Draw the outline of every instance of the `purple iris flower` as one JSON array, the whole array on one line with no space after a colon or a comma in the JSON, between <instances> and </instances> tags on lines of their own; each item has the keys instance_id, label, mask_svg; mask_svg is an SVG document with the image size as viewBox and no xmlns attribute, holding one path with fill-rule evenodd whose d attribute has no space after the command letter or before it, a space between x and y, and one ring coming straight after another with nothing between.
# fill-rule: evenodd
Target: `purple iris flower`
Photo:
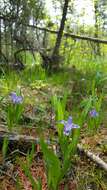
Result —
<instances>
[{"instance_id":1,"label":"purple iris flower","mask_svg":"<svg viewBox=\"0 0 107 190\"><path fill-rule=\"evenodd\" d=\"M72 118L70 115L67 121L64 120L58 121L62 124L64 124L64 129L63 134L67 136L69 136L69 135L71 132L73 128L78 128L80 127L72 122Z\"/></svg>"},{"instance_id":2,"label":"purple iris flower","mask_svg":"<svg viewBox=\"0 0 107 190\"><path fill-rule=\"evenodd\" d=\"M22 96L18 96L15 92L12 92L10 96L13 103L16 104L21 104L23 101L23 97Z\"/></svg>"},{"instance_id":3,"label":"purple iris flower","mask_svg":"<svg viewBox=\"0 0 107 190\"><path fill-rule=\"evenodd\" d=\"M98 113L95 109L91 110L89 113L90 117L94 118L98 117L99 114Z\"/></svg>"}]
</instances>

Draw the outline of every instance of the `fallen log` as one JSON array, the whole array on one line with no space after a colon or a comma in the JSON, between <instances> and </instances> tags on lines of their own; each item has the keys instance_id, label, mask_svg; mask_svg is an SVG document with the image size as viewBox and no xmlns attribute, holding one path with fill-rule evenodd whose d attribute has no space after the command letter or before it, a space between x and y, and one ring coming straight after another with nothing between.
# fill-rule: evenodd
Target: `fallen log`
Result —
<instances>
[{"instance_id":1,"label":"fallen log","mask_svg":"<svg viewBox=\"0 0 107 190\"><path fill-rule=\"evenodd\" d=\"M11 152L12 151L16 149L18 149L23 152L27 152L28 150L32 148L32 143L35 143L33 144L38 145L40 141L39 138L36 137L36 138L32 136L20 135L19 135L15 133L11 133L1 132L0 135L0 148L2 148L3 142L5 138L8 139L8 148ZM93 153L89 151L84 149L82 146L83 145L78 144L77 147L78 152L79 152L79 155L83 155L81 154L80 153L83 153L85 155L94 162L101 168L107 172L107 163L106 163L98 156L97 156ZM48 138L46 141L49 145L51 143L50 141ZM56 140L52 142L53 143L55 144L57 142Z\"/></svg>"},{"instance_id":2,"label":"fallen log","mask_svg":"<svg viewBox=\"0 0 107 190\"><path fill-rule=\"evenodd\" d=\"M33 142L36 146L39 142L39 139L37 138L35 138L31 136L22 135L14 133L2 132L0 132L0 149L2 149L4 139L7 139L8 144L8 148L9 152L14 151L12 150L19 149L21 151L26 153L30 148L31 150L32 144Z\"/></svg>"},{"instance_id":3,"label":"fallen log","mask_svg":"<svg viewBox=\"0 0 107 190\"><path fill-rule=\"evenodd\" d=\"M64 31L63 35L66 37L71 37L69 38L84 40L91 41L97 43L107 44L107 40L103 39L96 38L87 36L79 35L72 33L68 33ZM28 27L31 28L35 28L39 30L44 31L55 34L58 34L58 31L52 30L48 28L38 27L40 26L33 25L27 24L29 25L24 24L23 25ZM2 20L6 20L10 22L15 20L17 18L15 17L11 17L9 18L5 16L0 16L1 21ZM21 24L23 23L19 23L19 25Z\"/></svg>"},{"instance_id":4,"label":"fallen log","mask_svg":"<svg viewBox=\"0 0 107 190\"><path fill-rule=\"evenodd\" d=\"M97 43L107 44L107 40L105 39L103 39L91 37L84 35L85 36L81 35L80 35L72 33L68 33L64 31L63 34L65 37L69 37L69 38L82 40L91 41ZM58 31L52 30L47 28L43 28L38 26L32 25L25 25L30 28L35 28L39 30L48 32L54 34L58 34Z\"/></svg>"}]
</instances>

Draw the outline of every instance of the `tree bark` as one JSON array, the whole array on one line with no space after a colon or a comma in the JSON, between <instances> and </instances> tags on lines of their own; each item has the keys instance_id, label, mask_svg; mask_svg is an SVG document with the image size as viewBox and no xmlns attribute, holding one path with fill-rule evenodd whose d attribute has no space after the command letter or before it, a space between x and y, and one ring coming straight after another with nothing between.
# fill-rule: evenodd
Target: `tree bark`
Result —
<instances>
[{"instance_id":1,"label":"tree bark","mask_svg":"<svg viewBox=\"0 0 107 190\"><path fill-rule=\"evenodd\" d=\"M98 5L98 1L95 1L94 4L94 8L95 12L94 10L95 18L95 30L94 34L95 38L98 38L99 36L99 14ZM100 48L100 44L98 43L99 44L94 44L94 51L95 57L97 55L101 55Z\"/></svg>"},{"instance_id":2,"label":"tree bark","mask_svg":"<svg viewBox=\"0 0 107 190\"><path fill-rule=\"evenodd\" d=\"M2 39L1 26L1 18L0 20L0 61L2 62L1 56L2 54Z\"/></svg>"},{"instance_id":3,"label":"tree bark","mask_svg":"<svg viewBox=\"0 0 107 190\"><path fill-rule=\"evenodd\" d=\"M69 1L70 0L65 0L64 7L63 8L63 12L61 21L59 31L57 36L55 45L52 56L53 57L57 55L59 55L59 50L61 42L61 41L63 34L65 24L67 12Z\"/></svg>"}]
</instances>

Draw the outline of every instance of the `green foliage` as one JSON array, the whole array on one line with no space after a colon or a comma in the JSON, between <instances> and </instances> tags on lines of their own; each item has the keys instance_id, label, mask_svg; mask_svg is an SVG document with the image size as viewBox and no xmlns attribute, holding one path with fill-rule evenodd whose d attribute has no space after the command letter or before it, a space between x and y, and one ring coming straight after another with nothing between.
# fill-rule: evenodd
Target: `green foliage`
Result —
<instances>
[{"instance_id":1,"label":"green foliage","mask_svg":"<svg viewBox=\"0 0 107 190\"><path fill-rule=\"evenodd\" d=\"M8 94L10 93L8 92L15 91L18 87L19 85L20 87L21 82L19 77L18 74L12 71L8 71L10 72L4 74L4 75L0 80L0 88L1 94L5 95L4 96Z\"/></svg>"},{"instance_id":2,"label":"green foliage","mask_svg":"<svg viewBox=\"0 0 107 190\"><path fill-rule=\"evenodd\" d=\"M36 81L37 80L45 80L46 79L46 75L45 70L40 66L42 65L32 65L34 66L30 66L26 67L26 68L21 75L21 78L27 83L31 83Z\"/></svg>"},{"instance_id":3,"label":"green foliage","mask_svg":"<svg viewBox=\"0 0 107 190\"><path fill-rule=\"evenodd\" d=\"M2 152L3 156L3 160L6 156L8 148L8 144L9 142L7 137L5 137L3 141Z\"/></svg>"},{"instance_id":4,"label":"green foliage","mask_svg":"<svg viewBox=\"0 0 107 190\"><path fill-rule=\"evenodd\" d=\"M73 156L75 153L77 146L78 141L79 139L80 133L80 129L75 129L73 134L72 135L72 139L67 139L67 136L65 140L64 138L65 142L64 140L63 143L65 146L63 146L63 157L62 172L62 176L66 175L68 171L68 170L71 166L72 162L71 162L73 158Z\"/></svg>"},{"instance_id":5,"label":"green foliage","mask_svg":"<svg viewBox=\"0 0 107 190\"><path fill-rule=\"evenodd\" d=\"M35 189L40 190L42 190L41 186L41 182L39 179L38 181L34 179L30 171L29 166L20 162L21 167L23 170L25 174L28 178L30 181L32 185L32 189L35 190Z\"/></svg>"},{"instance_id":6,"label":"green foliage","mask_svg":"<svg viewBox=\"0 0 107 190\"><path fill-rule=\"evenodd\" d=\"M7 107L7 123L8 127L10 130L17 124L18 124L19 121L22 115L24 108L25 107L21 104L22 105L15 105L10 103Z\"/></svg>"},{"instance_id":7,"label":"green foliage","mask_svg":"<svg viewBox=\"0 0 107 190\"><path fill-rule=\"evenodd\" d=\"M40 143L42 151L44 156L44 161L45 159L47 173L48 187L52 189L53 190L57 190L58 188L58 187L60 180L61 172L61 168L60 161L53 151L49 149L47 145L44 141L44 140L41 139Z\"/></svg>"},{"instance_id":8,"label":"green foliage","mask_svg":"<svg viewBox=\"0 0 107 190\"><path fill-rule=\"evenodd\" d=\"M42 137L40 142L42 151L44 156L46 167L48 183L49 188L56 190L58 189L58 186L63 178L67 173L71 166L71 159L75 153L76 149L80 134L80 130L73 130L71 137L65 136L63 133L63 125L59 123L57 123L58 137L58 143L60 147L60 152L58 153L56 153L48 148L48 145L43 141ZM61 98L63 99L59 99L55 94L52 98L52 104L55 111L57 121L62 120L65 118L66 108L67 94L65 93L64 97ZM61 155L61 159L59 159L59 154Z\"/></svg>"},{"instance_id":9,"label":"green foliage","mask_svg":"<svg viewBox=\"0 0 107 190\"><path fill-rule=\"evenodd\" d=\"M27 155L27 157L26 157L28 168L29 166L29 169L32 164L34 158L35 150L35 145L36 144L32 143L32 148L30 152L28 150Z\"/></svg>"},{"instance_id":10,"label":"green foliage","mask_svg":"<svg viewBox=\"0 0 107 190\"><path fill-rule=\"evenodd\" d=\"M6 108L7 120L7 125L9 130L12 130L13 127L18 124L22 116L22 114L24 110L24 99L23 102L16 104L18 103L14 103L10 101L9 102ZM17 88L17 95L21 95L21 93L20 88Z\"/></svg>"},{"instance_id":11,"label":"green foliage","mask_svg":"<svg viewBox=\"0 0 107 190\"><path fill-rule=\"evenodd\" d=\"M58 186L62 180L64 176L66 176L67 173L70 168L72 163L73 155L74 155L76 150L79 137L80 133L79 130L75 130L75 132L72 137L72 140L67 137L63 136L65 135L62 136L63 140L60 144L62 146L61 149L62 150L61 155L62 153L61 159L57 158L59 157L53 150L49 149L48 145L44 142L43 138L41 138L40 143L41 147L44 157L46 169L47 174L48 186L50 188L53 190L57 190L58 188ZM60 138L58 135L59 141L60 143ZM60 154L59 152L58 154Z\"/></svg>"},{"instance_id":12,"label":"green foliage","mask_svg":"<svg viewBox=\"0 0 107 190\"><path fill-rule=\"evenodd\" d=\"M82 100L81 104L80 105L83 110L82 112L82 116L84 121L85 121L85 119L88 124L88 130L92 132L92 131L95 132L100 126L102 119L101 107L102 107L103 96L102 92L101 94L97 94L97 91L95 87L96 84L94 80L91 87L91 90L88 91L91 91L91 95L90 95ZM98 113L99 114L98 117L92 118L90 118L89 113L92 109L95 109Z\"/></svg>"},{"instance_id":13,"label":"green foliage","mask_svg":"<svg viewBox=\"0 0 107 190\"><path fill-rule=\"evenodd\" d=\"M38 190L42 190L42 186L41 181L39 178L38 180L34 179L30 170L30 168L31 168L35 153L35 145L33 142L32 145L31 151L28 151L27 154L26 159L26 163L23 163L19 161L20 165L23 170L25 174L28 178L32 185L33 190L37 189Z\"/></svg>"},{"instance_id":14,"label":"green foliage","mask_svg":"<svg viewBox=\"0 0 107 190\"><path fill-rule=\"evenodd\" d=\"M64 119L65 114L66 110L67 97L67 93L64 93L64 96L60 98L59 96L59 99L57 95L54 95L51 100L53 108L54 108L55 113L56 117L56 121L58 121Z\"/></svg>"},{"instance_id":15,"label":"green foliage","mask_svg":"<svg viewBox=\"0 0 107 190\"><path fill-rule=\"evenodd\" d=\"M96 81L92 80L94 81L91 81L91 85L88 86L87 90L87 94L86 99L85 97L81 103L81 107L85 109L83 110L84 114L84 117L86 117L90 109L94 108L92 107L97 108L95 109L99 112L101 107L103 96L103 94L101 93L98 94L96 86Z\"/></svg>"},{"instance_id":16,"label":"green foliage","mask_svg":"<svg viewBox=\"0 0 107 190\"><path fill-rule=\"evenodd\" d=\"M66 111L66 107L67 97L67 93L65 93L63 97L61 98L63 99L58 98L57 95L54 95L51 100L53 109L54 109L55 113L55 117L56 121L59 121L64 119L65 117L67 112ZM62 126L60 123L56 125L58 126L57 130L58 128L58 133L61 138L62 130Z\"/></svg>"}]
</instances>

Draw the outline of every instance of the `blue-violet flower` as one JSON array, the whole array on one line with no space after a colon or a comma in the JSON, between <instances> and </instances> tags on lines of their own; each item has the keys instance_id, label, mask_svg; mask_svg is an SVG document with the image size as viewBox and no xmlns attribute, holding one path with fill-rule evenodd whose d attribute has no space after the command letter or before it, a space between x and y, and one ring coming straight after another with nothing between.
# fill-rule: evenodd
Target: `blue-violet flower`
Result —
<instances>
[{"instance_id":1,"label":"blue-violet flower","mask_svg":"<svg viewBox=\"0 0 107 190\"><path fill-rule=\"evenodd\" d=\"M22 96L18 96L15 92L12 92L10 95L11 99L14 104L21 104L23 101L23 97Z\"/></svg>"},{"instance_id":2,"label":"blue-violet flower","mask_svg":"<svg viewBox=\"0 0 107 190\"><path fill-rule=\"evenodd\" d=\"M63 134L67 136L69 136L73 128L78 128L80 127L72 122L72 118L70 115L67 121L63 120L59 121L60 123L64 125L64 129Z\"/></svg>"},{"instance_id":3,"label":"blue-violet flower","mask_svg":"<svg viewBox=\"0 0 107 190\"><path fill-rule=\"evenodd\" d=\"M94 118L98 117L99 114L98 113L95 109L91 110L89 113L90 117Z\"/></svg>"}]
</instances>

